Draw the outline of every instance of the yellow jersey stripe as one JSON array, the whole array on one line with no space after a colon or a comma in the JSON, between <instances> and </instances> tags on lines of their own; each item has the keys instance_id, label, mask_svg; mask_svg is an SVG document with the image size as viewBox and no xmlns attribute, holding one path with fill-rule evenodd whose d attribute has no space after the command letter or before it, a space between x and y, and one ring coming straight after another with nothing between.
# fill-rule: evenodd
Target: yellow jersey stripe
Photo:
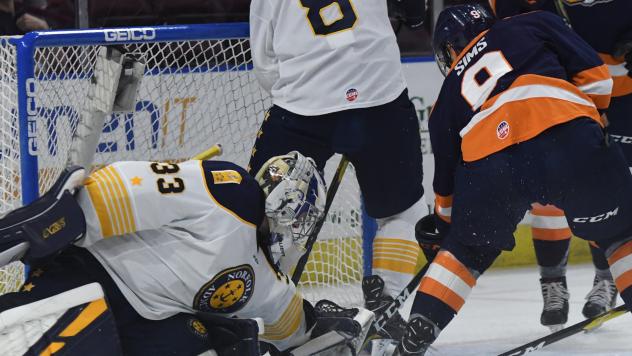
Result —
<instances>
[{"instance_id":1,"label":"yellow jersey stripe","mask_svg":"<svg viewBox=\"0 0 632 356\"><path fill-rule=\"evenodd\" d=\"M417 258L412 258L407 256L403 256L399 254L386 253L380 252L374 252L373 259L386 259L397 260L408 263L416 264L417 262Z\"/></svg>"},{"instance_id":2,"label":"yellow jersey stripe","mask_svg":"<svg viewBox=\"0 0 632 356\"><path fill-rule=\"evenodd\" d=\"M374 241L374 246L377 244L401 245L410 247L419 248L418 242L414 241L413 241L395 238L380 237L376 237Z\"/></svg>"},{"instance_id":3,"label":"yellow jersey stripe","mask_svg":"<svg viewBox=\"0 0 632 356\"><path fill-rule=\"evenodd\" d=\"M291 319L296 313L300 309L301 303L301 299L295 295L286 309L281 316L276 322L265 327L265 333L269 335L274 335L283 334L285 330L290 323Z\"/></svg>"},{"instance_id":4,"label":"yellow jersey stripe","mask_svg":"<svg viewBox=\"0 0 632 356\"><path fill-rule=\"evenodd\" d=\"M121 208L122 218L123 233L129 233L135 231L131 215L131 211L130 206L131 204L128 191L123 181L118 172L111 166L106 170L106 174L110 177L111 183L117 191L117 195L118 197L117 201L120 205Z\"/></svg>"},{"instance_id":5,"label":"yellow jersey stripe","mask_svg":"<svg viewBox=\"0 0 632 356\"><path fill-rule=\"evenodd\" d=\"M104 298L101 298L90 303L59 335L61 337L71 337L76 335L84 329L89 325L108 309L107 305Z\"/></svg>"},{"instance_id":6,"label":"yellow jersey stripe","mask_svg":"<svg viewBox=\"0 0 632 356\"><path fill-rule=\"evenodd\" d=\"M101 232L104 238L106 238L114 235L114 226L110 216L112 216L110 212L104 196L104 193L101 189L99 181L95 177L94 173L85 181L85 187L87 190L99 221L101 228Z\"/></svg>"},{"instance_id":7,"label":"yellow jersey stripe","mask_svg":"<svg viewBox=\"0 0 632 356\"><path fill-rule=\"evenodd\" d=\"M127 229L124 231L128 233L136 231L135 216L133 212L133 207L129 192L123 180L117 170L113 167L109 167L108 173L114 178L114 184L119 188L120 196L120 201L123 207L123 212Z\"/></svg>"},{"instance_id":8,"label":"yellow jersey stripe","mask_svg":"<svg viewBox=\"0 0 632 356\"><path fill-rule=\"evenodd\" d=\"M391 253L400 254L405 256L410 257L416 260L419 254L419 251L412 251L409 249L393 248L389 248L379 247L381 248L376 248L375 247L374 252L378 252Z\"/></svg>"},{"instance_id":9,"label":"yellow jersey stripe","mask_svg":"<svg viewBox=\"0 0 632 356\"><path fill-rule=\"evenodd\" d=\"M390 271L395 272L409 274L414 274L416 271L416 264L409 263L405 263L400 261L396 261L388 259L375 259L373 262L373 269L381 269Z\"/></svg>"},{"instance_id":10,"label":"yellow jersey stripe","mask_svg":"<svg viewBox=\"0 0 632 356\"><path fill-rule=\"evenodd\" d=\"M274 340L281 340L286 338L295 333L299 326L303 315L301 311L302 305L302 298L295 294L292 299L288 307L284 312L278 321L270 325L265 325L265 332L262 336L263 339Z\"/></svg>"},{"instance_id":11,"label":"yellow jersey stripe","mask_svg":"<svg viewBox=\"0 0 632 356\"><path fill-rule=\"evenodd\" d=\"M123 230L124 230L121 209L118 203L117 204L118 198L117 193L106 174L106 171L107 167L96 172L95 171L95 175L98 179L97 180L106 198L106 203L112 215L111 215L113 223L115 235L121 235Z\"/></svg>"},{"instance_id":12,"label":"yellow jersey stripe","mask_svg":"<svg viewBox=\"0 0 632 356\"><path fill-rule=\"evenodd\" d=\"M50 356L56 353L62 348L65 346L65 342L53 342L47 346L40 354L40 356Z\"/></svg>"}]
</instances>

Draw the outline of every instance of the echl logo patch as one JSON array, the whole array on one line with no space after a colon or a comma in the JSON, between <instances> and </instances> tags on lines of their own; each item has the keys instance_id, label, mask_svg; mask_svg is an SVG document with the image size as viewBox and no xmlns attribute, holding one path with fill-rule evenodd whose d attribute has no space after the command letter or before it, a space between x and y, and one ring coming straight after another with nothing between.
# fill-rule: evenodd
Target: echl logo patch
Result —
<instances>
[{"instance_id":1,"label":"echl logo patch","mask_svg":"<svg viewBox=\"0 0 632 356\"><path fill-rule=\"evenodd\" d=\"M252 267L248 265L241 265L236 267L230 268L222 271L217 274L199 290L194 299L194 303L193 308L204 312L233 313L239 310L249 301L252 296L254 291L255 277Z\"/></svg>"},{"instance_id":2,"label":"echl logo patch","mask_svg":"<svg viewBox=\"0 0 632 356\"><path fill-rule=\"evenodd\" d=\"M502 121L497 127L497 137L502 140L507 138L509 135L510 128L509 124L505 121Z\"/></svg>"},{"instance_id":3,"label":"echl logo patch","mask_svg":"<svg viewBox=\"0 0 632 356\"><path fill-rule=\"evenodd\" d=\"M614 1L612 0L562 0L564 3L570 6L575 6L577 5L590 7L591 6L603 3L608 3Z\"/></svg>"},{"instance_id":4,"label":"echl logo patch","mask_svg":"<svg viewBox=\"0 0 632 356\"><path fill-rule=\"evenodd\" d=\"M358 92L356 89L352 88L348 90L347 89L346 96L347 101L352 102L356 100L358 96Z\"/></svg>"}]
</instances>

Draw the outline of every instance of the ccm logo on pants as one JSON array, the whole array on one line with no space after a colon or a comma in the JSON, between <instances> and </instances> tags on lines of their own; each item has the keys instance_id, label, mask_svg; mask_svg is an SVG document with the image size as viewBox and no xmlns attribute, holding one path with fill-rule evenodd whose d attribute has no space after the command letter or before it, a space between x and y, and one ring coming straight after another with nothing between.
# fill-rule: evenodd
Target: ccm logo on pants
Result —
<instances>
[{"instance_id":1,"label":"ccm logo on pants","mask_svg":"<svg viewBox=\"0 0 632 356\"><path fill-rule=\"evenodd\" d=\"M619 206L612 211L595 216L591 217L583 217L575 218L574 217L573 222L578 223L591 223L600 222L608 219L613 216L616 216L618 212Z\"/></svg>"}]
</instances>

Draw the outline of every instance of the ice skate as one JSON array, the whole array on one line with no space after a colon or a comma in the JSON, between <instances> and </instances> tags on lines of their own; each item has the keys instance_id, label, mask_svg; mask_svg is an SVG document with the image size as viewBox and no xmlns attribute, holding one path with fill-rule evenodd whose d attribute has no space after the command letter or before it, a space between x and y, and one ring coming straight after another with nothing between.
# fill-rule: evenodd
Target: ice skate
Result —
<instances>
[{"instance_id":1,"label":"ice skate","mask_svg":"<svg viewBox=\"0 0 632 356\"><path fill-rule=\"evenodd\" d=\"M418 316L411 319L408 323L404 331L404 335L393 356L413 355L418 356L424 355L440 331L437 326L426 318Z\"/></svg>"},{"instance_id":2,"label":"ice skate","mask_svg":"<svg viewBox=\"0 0 632 356\"><path fill-rule=\"evenodd\" d=\"M565 277L559 277L555 278L541 278L540 281L544 304L541 316L541 324L550 328L552 332L562 329L568 318L569 304L568 302L569 296Z\"/></svg>"},{"instance_id":3,"label":"ice skate","mask_svg":"<svg viewBox=\"0 0 632 356\"><path fill-rule=\"evenodd\" d=\"M618 293L616 286L611 279L601 279L594 277L593 287L586 297L586 302L582 310L582 314L587 318L592 318L613 308L615 304Z\"/></svg>"}]
</instances>

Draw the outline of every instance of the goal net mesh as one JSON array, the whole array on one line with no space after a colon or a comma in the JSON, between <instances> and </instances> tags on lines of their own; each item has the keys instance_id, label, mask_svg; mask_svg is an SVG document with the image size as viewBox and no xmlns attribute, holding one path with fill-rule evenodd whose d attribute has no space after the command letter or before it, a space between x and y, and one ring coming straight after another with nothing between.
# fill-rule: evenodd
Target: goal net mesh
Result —
<instances>
[{"instance_id":1,"label":"goal net mesh","mask_svg":"<svg viewBox=\"0 0 632 356\"><path fill-rule=\"evenodd\" d=\"M238 39L165 41L125 44L125 50L146 64L145 72L133 112L114 114L106 118L93 163L94 167L121 160L185 160L217 143L223 145L224 153L220 159L246 166L265 111L271 104L269 97L259 86L252 70L248 38ZM37 179L40 194L45 192L54 182L66 164L74 133L88 102L87 96L97 57L98 45L39 47L34 50L34 104L36 127L34 131L37 149L37 172L20 172L19 137L27 137L24 133L19 133L17 100L16 69L15 48L5 40L0 49L0 73L2 77L0 99L0 214L21 205L20 179ZM346 305L360 304L362 300L359 284L362 277L362 224L359 190L355 179L354 168L349 168L309 261L300 286L307 299L316 300L326 296ZM16 290L22 278L19 265L3 269L0 279L0 293ZM339 158L333 157L326 167L326 179L330 182Z\"/></svg>"}]
</instances>

